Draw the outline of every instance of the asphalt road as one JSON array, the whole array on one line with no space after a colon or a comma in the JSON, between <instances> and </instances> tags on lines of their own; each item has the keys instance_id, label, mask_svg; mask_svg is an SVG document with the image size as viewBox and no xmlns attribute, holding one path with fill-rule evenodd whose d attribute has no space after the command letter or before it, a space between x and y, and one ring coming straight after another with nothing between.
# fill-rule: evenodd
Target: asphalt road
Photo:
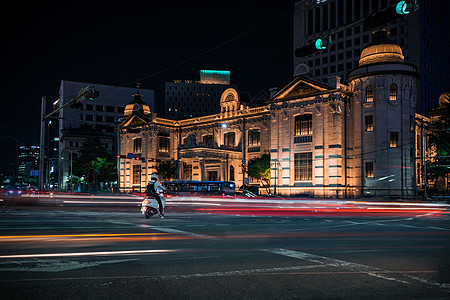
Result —
<instances>
[{"instance_id":1,"label":"asphalt road","mask_svg":"<svg viewBox=\"0 0 450 300\"><path fill-rule=\"evenodd\" d=\"M335 216L331 214L312 216L254 216L168 210L165 219L156 218L144 219L135 208L119 208L104 210L98 207L3 207L0 211L0 299L275 299L450 299L450 215L390 216L377 217L359 216Z\"/></svg>"}]
</instances>

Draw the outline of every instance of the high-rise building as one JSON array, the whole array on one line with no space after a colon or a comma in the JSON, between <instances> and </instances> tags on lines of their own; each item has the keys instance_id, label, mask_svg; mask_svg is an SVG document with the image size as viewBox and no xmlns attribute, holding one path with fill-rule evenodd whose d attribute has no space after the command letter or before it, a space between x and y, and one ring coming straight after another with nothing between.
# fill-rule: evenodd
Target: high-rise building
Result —
<instances>
[{"instance_id":1,"label":"high-rise building","mask_svg":"<svg viewBox=\"0 0 450 300\"><path fill-rule=\"evenodd\" d=\"M18 183L22 186L28 186L30 185L35 187L38 185L39 167L39 146L19 146L18 171Z\"/></svg>"},{"instance_id":2,"label":"high-rise building","mask_svg":"<svg viewBox=\"0 0 450 300\"><path fill-rule=\"evenodd\" d=\"M59 113L59 136L57 137L59 144L59 165L59 180L60 188L64 189L67 188L67 179L70 174L70 162L77 158L77 151L79 151L85 138L91 136L99 139L105 148L109 151L115 153L117 147L116 134L116 124L118 117L123 115L125 106L136 92L136 88L132 88L98 84L68 81L62 81L60 86L59 99L59 105L63 105L76 97L81 89L87 86L92 86L101 94L93 100L85 100L80 109L72 109L68 107L63 108ZM139 93L152 111L155 111L155 95L154 90L139 89Z\"/></svg>"},{"instance_id":3,"label":"high-rise building","mask_svg":"<svg viewBox=\"0 0 450 300\"><path fill-rule=\"evenodd\" d=\"M236 85L231 85L230 78L230 71L208 70L200 70L200 81L184 80L177 80L165 83L165 108L164 115L169 118L174 119L178 119L196 117L214 114L220 112L220 104L217 100L225 90L231 87L236 87Z\"/></svg>"},{"instance_id":4,"label":"high-rise building","mask_svg":"<svg viewBox=\"0 0 450 300\"><path fill-rule=\"evenodd\" d=\"M343 78L348 78L347 73L353 68L358 66L358 62L361 51L371 40L371 30L364 30L362 22L364 18L380 10L395 4L398 0L303 0L296 2L294 12L294 49L303 45L317 38L331 34L333 44L330 48L306 58L294 57L294 73L300 73L305 68L304 64L308 65L314 78L326 82L328 77L337 75ZM396 41L401 47L405 57L405 61L416 65L421 76L418 87L418 100L416 108L416 112L423 112L437 107L439 95L450 86L449 70L450 66L449 45L449 19L447 15L450 10L450 1L444 0L418 0L419 10L406 16L401 17L394 21L383 26L390 32L390 39Z\"/></svg>"}]
</instances>

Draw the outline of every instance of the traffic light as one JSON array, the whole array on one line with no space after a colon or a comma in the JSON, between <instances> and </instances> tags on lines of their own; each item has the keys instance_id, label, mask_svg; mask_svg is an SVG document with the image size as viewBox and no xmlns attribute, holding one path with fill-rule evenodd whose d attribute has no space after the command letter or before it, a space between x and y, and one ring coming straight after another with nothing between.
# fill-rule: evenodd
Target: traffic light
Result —
<instances>
[{"instance_id":1,"label":"traffic light","mask_svg":"<svg viewBox=\"0 0 450 300\"><path fill-rule=\"evenodd\" d=\"M385 25L405 15L407 15L418 10L419 7L418 0L403 0L401 1L397 1L397 3L389 7L374 13L374 14L368 16L364 19L363 26L365 31L384 26Z\"/></svg>"},{"instance_id":2,"label":"traffic light","mask_svg":"<svg viewBox=\"0 0 450 300\"><path fill-rule=\"evenodd\" d=\"M73 99L69 102L69 107L73 109L77 109L82 107L82 102L87 99L92 100L98 97L99 96L99 92L95 90L95 88L89 86L79 90L78 96Z\"/></svg>"},{"instance_id":3,"label":"traffic light","mask_svg":"<svg viewBox=\"0 0 450 300\"><path fill-rule=\"evenodd\" d=\"M126 158L126 155L122 155L118 154L117 156L116 154L116 158L120 159L121 158Z\"/></svg>"},{"instance_id":4,"label":"traffic light","mask_svg":"<svg viewBox=\"0 0 450 300\"><path fill-rule=\"evenodd\" d=\"M150 159L149 162L161 162L161 159L160 159L152 158L154 159Z\"/></svg>"},{"instance_id":5,"label":"traffic light","mask_svg":"<svg viewBox=\"0 0 450 300\"><path fill-rule=\"evenodd\" d=\"M301 47L295 49L295 56L301 58L310 56L316 53L328 48L332 45L332 41L331 36L327 36L322 38L318 38L311 42Z\"/></svg>"},{"instance_id":6,"label":"traffic light","mask_svg":"<svg viewBox=\"0 0 450 300\"><path fill-rule=\"evenodd\" d=\"M146 159L143 157L137 156L132 159L143 161Z\"/></svg>"}]
</instances>

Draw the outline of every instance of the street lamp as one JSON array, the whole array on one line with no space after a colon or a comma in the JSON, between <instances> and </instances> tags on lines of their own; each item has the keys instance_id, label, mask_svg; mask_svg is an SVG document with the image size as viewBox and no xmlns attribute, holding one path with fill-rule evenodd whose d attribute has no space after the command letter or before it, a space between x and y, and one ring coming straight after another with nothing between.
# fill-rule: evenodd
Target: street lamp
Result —
<instances>
[{"instance_id":1,"label":"street lamp","mask_svg":"<svg viewBox=\"0 0 450 300\"><path fill-rule=\"evenodd\" d=\"M246 156L245 149L245 131L246 133L245 125L245 121L244 119L243 128L237 125L233 125L237 128L238 128L241 133L241 137L242 155L242 165L244 166L246 162L246 159L245 154ZM243 168L243 186L246 180L245 172L245 168ZM228 128L228 124L226 123L222 123L221 126L224 129Z\"/></svg>"},{"instance_id":2,"label":"street lamp","mask_svg":"<svg viewBox=\"0 0 450 300\"><path fill-rule=\"evenodd\" d=\"M280 162L277 160L273 160L275 161L271 161L270 163L273 167L273 168L277 169L275 171L275 180L274 191L274 195L277 195L277 181L278 173Z\"/></svg>"}]
</instances>

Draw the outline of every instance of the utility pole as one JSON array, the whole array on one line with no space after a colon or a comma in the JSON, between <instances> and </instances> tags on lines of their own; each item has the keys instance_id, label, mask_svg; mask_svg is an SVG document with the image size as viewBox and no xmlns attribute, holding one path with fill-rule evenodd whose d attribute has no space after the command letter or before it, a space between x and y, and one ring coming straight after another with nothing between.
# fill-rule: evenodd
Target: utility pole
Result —
<instances>
[{"instance_id":1,"label":"utility pole","mask_svg":"<svg viewBox=\"0 0 450 300\"><path fill-rule=\"evenodd\" d=\"M87 99L93 100L99 96L99 92L94 88L90 86L80 89L78 96L72 99L57 109L46 115L46 96L42 96L41 111L41 115L40 122L41 120L40 135L40 151L39 155L40 159L39 164L39 190L42 191L44 190L44 177L45 155L45 121L50 117L54 115L67 106L73 109L81 107L83 101Z\"/></svg>"},{"instance_id":2,"label":"utility pole","mask_svg":"<svg viewBox=\"0 0 450 300\"><path fill-rule=\"evenodd\" d=\"M41 120L40 133L40 137L39 168L39 191L43 191L44 187L44 176L45 152L45 118L44 118L46 111L45 113L46 107L46 96L42 96L41 103L41 115L40 122Z\"/></svg>"}]
</instances>

